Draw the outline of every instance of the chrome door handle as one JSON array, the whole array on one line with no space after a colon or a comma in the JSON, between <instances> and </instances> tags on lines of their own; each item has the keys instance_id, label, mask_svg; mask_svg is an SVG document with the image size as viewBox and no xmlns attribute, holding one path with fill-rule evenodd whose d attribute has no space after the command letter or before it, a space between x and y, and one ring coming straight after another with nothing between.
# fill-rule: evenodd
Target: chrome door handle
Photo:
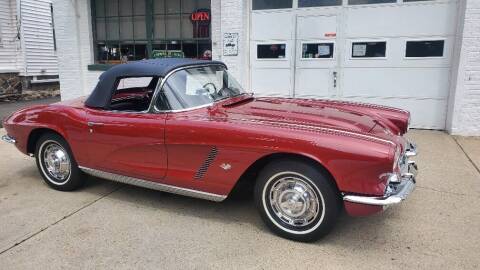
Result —
<instances>
[{"instance_id":1,"label":"chrome door handle","mask_svg":"<svg viewBox=\"0 0 480 270\"><path fill-rule=\"evenodd\" d=\"M87 122L88 127L98 126L102 126L105 124L101 123L89 122Z\"/></svg>"},{"instance_id":2,"label":"chrome door handle","mask_svg":"<svg viewBox=\"0 0 480 270\"><path fill-rule=\"evenodd\" d=\"M337 73L335 70L333 73L333 87L336 88L337 86Z\"/></svg>"}]
</instances>

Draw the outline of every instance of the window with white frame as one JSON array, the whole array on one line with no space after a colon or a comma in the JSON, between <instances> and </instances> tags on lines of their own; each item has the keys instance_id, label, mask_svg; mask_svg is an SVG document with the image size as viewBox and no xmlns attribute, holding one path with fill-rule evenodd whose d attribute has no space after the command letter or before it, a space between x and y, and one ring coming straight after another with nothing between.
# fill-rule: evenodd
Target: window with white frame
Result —
<instances>
[{"instance_id":1,"label":"window with white frame","mask_svg":"<svg viewBox=\"0 0 480 270\"><path fill-rule=\"evenodd\" d=\"M257 47L257 59L285 59L286 55L286 44L284 43L276 43L272 44L258 44Z\"/></svg>"},{"instance_id":2,"label":"window with white frame","mask_svg":"<svg viewBox=\"0 0 480 270\"><path fill-rule=\"evenodd\" d=\"M405 57L410 58L435 57L444 57L444 52L445 40L413 40L406 42L406 46Z\"/></svg>"},{"instance_id":3,"label":"window with white frame","mask_svg":"<svg viewBox=\"0 0 480 270\"><path fill-rule=\"evenodd\" d=\"M313 7L332 6L337 6L342 5L342 0L298 0L298 7L302 8L303 7Z\"/></svg>"},{"instance_id":4,"label":"window with white frame","mask_svg":"<svg viewBox=\"0 0 480 270\"><path fill-rule=\"evenodd\" d=\"M395 3L398 1L396 0L348 0L348 4L351 5L355 5L372 4L376 4L391 3Z\"/></svg>"},{"instance_id":5,"label":"window with white frame","mask_svg":"<svg viewBox=\"0 0 480 270\"><path fill-rule=\"evenodd\" d=\"M252 0L252 9L255 10L273 9L277 9L292 8L293 4L293 0Z\"/></svg>"},{"instance_id":6,"label":"window with white frame","mask_svg":"<svg viewBox=\"0 0 480 270\"><path fill-rule=\"evenodd\" d=\"M385 58L386 56L386 46L387 42L385 41L359 41L357 42L352 42L352 45L351 58L355 59L374 58Z\"/></svg>"},{"instance_id":7,"label":"window with white frame","mask_svg":"<svg viewBox=\"0 0 480 270\"><path fill-rule=\"evenodd\" d=\"M302 43L302 59L324 59L333 58L334 56L334 43L332 42L306 42Z\"/></svg>"}]
</instances>

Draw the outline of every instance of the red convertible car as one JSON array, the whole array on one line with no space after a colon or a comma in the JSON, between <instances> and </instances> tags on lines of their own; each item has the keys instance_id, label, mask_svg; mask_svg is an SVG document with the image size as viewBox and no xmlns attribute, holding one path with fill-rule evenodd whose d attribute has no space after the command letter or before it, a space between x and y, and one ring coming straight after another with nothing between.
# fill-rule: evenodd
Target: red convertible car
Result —
<instances>
[{"instance_id":1,"label":"red convertible car","mask_svg":"<svg viewBox=\"0 0 480 270\"><path fill-rule=\"evenodd\" d=\"M255 202L264 221L273 231L284 237L301 241L312 241L326 234L334 225L340 210L345 209L350 215L359 216L373 214L404 200L414 190L417 167L410 158L416 155L416 146L402 136L408 131L410 112L390 107L339 101L280 98L261 98L245 92L230 74L223 62L180 59L164 59L139 61L115 66L102 74L96 87L89 97L23 109L5 119L4 124L8 135L3 136L3 140L14 144L21 152L35 157L39 171L47 184L56 190L69 191L80 187L85 180L84 173L111 180L163 191L215 201L223 201L241 181L252 182Z\"/></svg>"}]
</instances>

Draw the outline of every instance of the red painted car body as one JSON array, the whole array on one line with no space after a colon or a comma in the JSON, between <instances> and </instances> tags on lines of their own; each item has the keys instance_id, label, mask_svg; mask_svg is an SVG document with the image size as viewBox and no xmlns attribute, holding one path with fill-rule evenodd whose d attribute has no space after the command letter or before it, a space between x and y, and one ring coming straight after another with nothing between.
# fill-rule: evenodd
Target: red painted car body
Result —
<instances>
[{"instance_id":1,"label":"red painted car body","mask_svg":"<svg viewBox=\"0 0 480 270\"><path fill-rule=\"evenodd\" d=\"M209 106L186 111L153 113L118 112L87 107L83 98L47 105L41 105L18 111L3 122L9 136L15 139L17 149L26 154L33 154L35 150L35 141L44 131L53 131L61 135L68 143L79 166L181 188L217 195L221 198L227 197L240 179L263 162L277 156L294 156L310 160L323 167L331 177L342 196L350 194L377 197L384 197L388 183L383 175L394 172L399 153L405 153L408 143L403 136L407 131L410 117L408 111L382 106L338 101L279 98L256 98L247 93L239 96L216 102ZM384 209L381 205L355 203L345 200L344 205L350 215L367 215ZM206 162L213 148L216 157Z\"/></svg>"},{"instance_id":2,"label":"red painted car body","mask_svg":"<svg viewBox=\"0 0 480 270\"><path fill-rule=\"evenodd\" d=\"M405 146L405 140L402 136L407 130L409 113L401 110L377 106L334 101L275 98L253 98L244 95L245 101L229 107L230 100L216 103L210 107L202 108L185 112L153 114L121 113L85 108L83 98L49 105L38 106L16 112L3 123L8 133L16 139L18 149L25 154L33 153L34 145L28 144L41 129L53 130L63 136L69 143L79 165L114 173L227 196L239 179L255 162L274 154L289 154L307 157L323 165L332 176L341 192L348 193L382 196L387 183L378 180L381 174L391 171L396 148ZM201 182L193 178L213 145L218 148L218 155ZM88 122L99 122L105 124L93 127L93 133L89 132ZM221 163L229 163L233 169L226 171L220 167ZM355 215L362 214L355 210L349 214Z\"/></svg>"}]
</instances>

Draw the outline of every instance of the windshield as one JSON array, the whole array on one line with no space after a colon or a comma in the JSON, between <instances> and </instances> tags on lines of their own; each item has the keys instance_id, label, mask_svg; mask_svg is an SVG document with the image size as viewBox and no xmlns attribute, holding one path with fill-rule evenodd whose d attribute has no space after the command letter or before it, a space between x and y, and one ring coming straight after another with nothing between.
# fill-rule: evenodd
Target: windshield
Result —
<instances>
[{"instance_id":1,"label":"windshield","mask_svg":"<svg viewBox=\"0 0 480 270\"><path fill-rule=\"evenodd\" d=\"M216 101L244 94L245 92L239 84L227 71L223 66L217 65L189 68L175 72L167 78L162 90L162 96L157 102L157 108L161 110L169 109L173 110L184 109L210 104Z\"/></svg>"}]
</instances>

